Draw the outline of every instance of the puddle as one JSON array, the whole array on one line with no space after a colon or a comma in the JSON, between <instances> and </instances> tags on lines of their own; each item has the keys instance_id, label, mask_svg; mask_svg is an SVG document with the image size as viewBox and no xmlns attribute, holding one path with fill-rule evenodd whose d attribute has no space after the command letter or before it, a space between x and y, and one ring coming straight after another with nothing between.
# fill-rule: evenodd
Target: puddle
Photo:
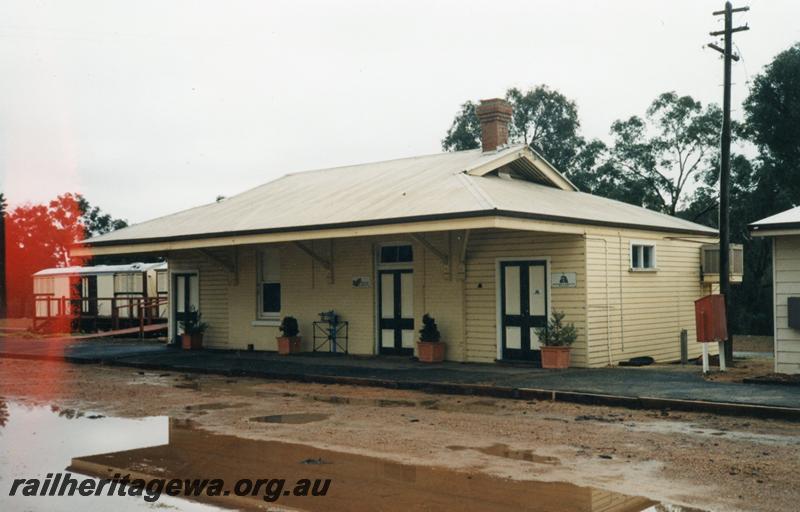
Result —
<instances>
[{"instance_id":1,"label":"puddle","mask_svg":"<svg viewBox=\"0 0 800 512\"><path fill-rule=\"evenodd\" d=\"M626 512L661 510L649 499L563 483L548 483L497 478L483 473L397 463L379 458L321 449L302 444L246 439L199 430L192 421L155 417L132 419L105 417L92 412L0 402L0 510L64 511L75 510L114 510L118 512L147 510L208 511L220 507L255 510L284 506L310 511L323 510L327 512L386 510L487 511L526 510L536 512L606 512L612 502L615 511ZM70 471L76 479L112 478L116 474L148 479L222 479L225 490L232 490L241 479L282 479L243 496L202 493L191 501L162 495L155 504L130 496L77 496L73 497L9 496L9 487L15 478L46 478L47 473ZM558 461L499 444L484 448L451 447L455 449L474 449L490 455L550 465ZM324 496L295 496L296 484L303 479L330 483ZM309 416L301 414L279 416L284 423L287 416ZM680 512L678 506L663 509Z\"/></svg>"},{"instance_id":2,"label":"puddle","mask_svg":"<svg viewBox=\"0 0 800 512\"><path fill-rule=\"evenodd\" d=\"M202 412L234 408L238 408L246 406L248 404L240 403L226 403L217 402L213 403L206 403L189 405L184 408L187 412Z\"/></svg>"},{"instance_id":3,"label":"puddle","mask_svg":"<svg viewBox=\"0 0 800 512\"><path fill-rule=\"evenodd\" d=\"M556 465L560 463L559 459L554 457L536 455L532 450L515 450L504 444L499 443L486 447L447 446L447 448L455 451L472 450L480 452L488 455L511 459L524 461L541 464Z\"/></svg>"},{"instance_id":4,"label":"puddle","mask_svg":"<svg viewBox=\"0 0 800 512\"><path fill-rule=\"evenodd\" d=\"M251 418L249 420L255 422L270 423L301 424L315 422L324 420L329 418L330 414L312 413L297 413L293 414L270 415Z\"/></svg>"},{"instance_id":5,"label":"puddle","mask_svg":"<svg viewBox=\"0 0 800 512\"><path fill-rule=\"evenodd\" d=\"M8 496L14 479L20 478L45 480L48 473L64 472L73 457L167 444L169 440L169 421L167 417L151 417L138 419L109 418L91 411L44 406L35 406L0 400L0 493L0 510L13 510L66 512L76 510L113 510L117 512L152 510L163 507L176 511L210 511L218 508L165 496L155 506L135 497L84 496L64 497L36 496L21 496L19 491L15 496ZM73 474L79 481L88 477Z\"/></svg>"},{"instance_id":6,"label":"puddle","mask_svg":"<svg viewBox=\"0 0 800 512\"><path fill-rule=\"evenodd\" d=\"M444 400L444 401L429 399L422 400L376 399L352 397L344 397L336 395L308 395L302 398L308 401L334 404L361 405L373 406L385 408L397 407L416 408L421 408L447 412L458 412L495 415L500 414L507 414L505 404L499 404L494 400L484 399L462 400Z\"/></svg>"},{"instance_id":7,"label":"puddle","mask_svg":"<svg viewBox=\"0 0 800 512\"><path fill-rule=\"evenodd\" d=\"M169 424L169 444L77 458L72 461L72 469L101 477L121 473L151 474L163 478L220 478L227 484L246 478L278 478L286 480L279 488L265 487L250 496L199 496L201 500L242 509L262 509L268 501L264 497L278 500L274 504L314 511L432 510L441 511L489 511L526 510L534 512L595 512L611 510L606 506L613 502L615 511L632 512L651 510L657 504L645 498L625 495L563 483L549 483L503 479L480 473L398 463L372 457L316 448L308 445L247 439L197 429L191 421L172 420ZM292 490L300 479L331 481L325 496L295 496ZM518 456L500 447L488 449L494 453ZM679 512L681 508L673 507L668 510Z\"/></svg>"}]
</instances>

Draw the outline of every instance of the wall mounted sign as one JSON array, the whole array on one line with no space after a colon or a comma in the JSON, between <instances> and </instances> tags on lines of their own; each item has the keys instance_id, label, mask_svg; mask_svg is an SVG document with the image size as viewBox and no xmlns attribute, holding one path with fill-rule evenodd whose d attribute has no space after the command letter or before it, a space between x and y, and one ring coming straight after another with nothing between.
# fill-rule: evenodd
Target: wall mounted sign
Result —
<instances>
[{"instance_id":1,"label":"wall mounted sign","mask_svg":"<svg viewBox=\"0 0 800 512\"><path fill-rule=\"evenodd\" d=\"M360 276L358 277L352 277L352 288L370 288L371 286L370 277Z\"/></svg>"},{"instance_id":2,"label":"wall mounted sign","mask_svg":"<svg viewBox=\"0 0 800 512\"><path fill-rule=\"evenodd\" d=\"M551 288L572 288L577 286L577 276L576 272L562 272L560 273L552 273L551 278Z\"/></svg>"}]
</instances>

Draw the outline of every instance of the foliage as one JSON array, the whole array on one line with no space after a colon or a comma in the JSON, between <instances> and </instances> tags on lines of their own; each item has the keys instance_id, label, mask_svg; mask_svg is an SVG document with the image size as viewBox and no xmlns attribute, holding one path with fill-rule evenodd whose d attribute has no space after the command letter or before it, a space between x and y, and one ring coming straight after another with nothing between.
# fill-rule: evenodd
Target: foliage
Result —
<instances>
[{"instance_id":1,"label":"foliage","mask_svg":"<svg viewBox=\"0 0 800 512\"><path fill-rule=\"evenodd\" d=\"M766 178L774 180L781 190L774 190L780 194L776 200L784 205L800 197L800 126L800 42L777 55L764 71L754 79L750 94L744 103L745 119L745 132L748 137L758 148L760 158L765 167ZM775 204L776 209L781 207Z\"/></svg>"},{"instance_id":2,"label":"foliage","mask_svg":"<svg viewBox=\"0 0 800 512\"><path fill-rule=\"evenodd\" d=\"M44 268L87 264L85 259L70 257L69 247L93 234L98 234L125 225L124 221L116 220L101 212L97 207L93 207L79 194L66 193L45 204L26 204L15 207L4 216L4 221L6 247L7 289L9 316L28 316L32 314L33 303L32 288L32 274Z\"/></svg>"},{"instance_id":3,"label":"foliage","mask_svg":"<svg viewBox=\"0 0 800 512\"><path fill-rule=\"evenodd\" d=\"M91 206L84 196L76 193L74 194L68 193L63 196L59 196L58 200L63 200L68 197L77 202L79 210L81 214L81 220L84 227L86 238L95 236L126 227L128 226L127 221L120 219L113 219L110 214L104 213L96 206Z\"/></svg>"},{"instance_id":4,"label":"foliage","mask_svg":"<svg viewBox=\"0 0 800 512\"><path fill-rule=\"evenodd\" d=\"M580 124L576 104L557 91L551 89L543 84L527 91L523 92L516 88L509 89L506 94L506 98L514 108L510 130L511 141L525 143L546 158L554 167L567 173L571 170L573 162L584 144L583 138L578 135Z\"/></svg>"},{"instance_id":5,"label":"foliage","mask_svg":"<svg viewBox=\"0 0 800 512\"><path fill-rule=\"evenodd\" d=\"M427 313L422 317L423 328L419 332L421 342L439 342L441 336L435 321L436 320Z\"/></svg>"},{"instance_id":6,"label":"foliage","mask_svg":"<svg viewBox=\"0 0 800 512\"><path fill-rule=\"evenodd\" d=\"M629 190L629 202L674 215L685 202L692 185L706 174L714 174L718 160L719 133L722 117L721 110L714 104L705 107L690 96L680 96L674 92L667 92L658 96L648 108L645 119L635 116L612 123L611 132L614 142L610 150L610 162L618 176L619 185Z\"/></svg>"},{"instance_id":7,"label":"foliage","mask_svg":"<svg viewBox=\"0 0 800 512\"><path fill-rule=\"evenodd\" d=\"M298 336L299 332L298 322L293 316L287 316L282 319L279 329L285 337L293 337Z\"/></svg>"},{"instance_id":8,"label":"foliage","mask_svg":"<svg viewBox=\"0 0 800 512\"><path fill-rule=\"evenodd\" d=\"M577 338L577 331L573 323L564 325L563 321L565 316L564 312L555 311L545 327L541 328L536 328L535 332L541 342L546 346L570 346Z\"/></svg>"},{"instance_id":9,"label":"foliage","mask_svg":"<svg viewBox=\"0 0 800 512\"><path fill-rule=\"evenodd\" d=\"M190 315L185 319L180 321L179 324L185 334L192 335L204 333L208 328L208 324L202 321L202 314L197 311L193 306L190 311Z\"/></svg>"},{"instance_id":10,"label":"foliage","mask_svg":"<svg viewBox=\"0 0 800 512\"><path fill-rule=\"evenodd\" d=\"M454 119L442 142L442 148L447 151L459 151L479 148L481 144L480 139L481 132L480 123L476 111L477 105L470 100L461 105L460 110Z\"/></svg>"},{"instance_id":11,"label":"foliage","mask_svg":"<svg viewBox=\"0 0 800 512\"><path fill-rule=\"evenodd\" d=\"M5 235L6 211L7 205L4 194L0 192L0 318L5 318L7 315L6 299L7 295L6 290L6 262Z\"/></svg>"}]
</instances>

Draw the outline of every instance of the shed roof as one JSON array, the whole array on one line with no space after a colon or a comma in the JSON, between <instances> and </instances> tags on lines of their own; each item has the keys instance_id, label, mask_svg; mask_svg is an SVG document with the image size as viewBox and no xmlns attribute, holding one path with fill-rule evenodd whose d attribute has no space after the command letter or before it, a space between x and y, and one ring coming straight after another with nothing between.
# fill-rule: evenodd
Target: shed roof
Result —
<instances>
[{"instance_id":1,"label":"shed roof","mask_svg":"<svg viewBox=\"0 0 800 512\"><path fill-rule=\"evenodd\" d=\"M753 234L769 234L767 232L800 230L800 206L779 213L752 223L748 226Z\"/></svg>"},{"instance_id":2,"label":"shed roof","mask_svg":"<svg viewBox=\"0 0 800 512\"><path fill-rule=\"evenodd\" d=\"M520 217L581 224L609 225L715 236L715 229L632 205L580 192L544 159L524 145L517 145L484 154L480 149L445 153L290 174L232 197L138 224L87 240L88 245L99 246L220 237L229 235L295 231L489 215Z\"/></svg>"},{"instance_id":3,"label":"shed roof","mask_svg":"<svg viewBox=\"0 0 800 512\"><path fill-rule=\"evenodd\" d=\"M59 267L44 269L32 274L36 277L40 277L64 275L78 276L79 275L93 275L123 273L133 273L144 272L150 270L167 270L167 262L159 262L157 263L137 263L121 265L106 265L84 266Z\"/></svg>"}]
</instances>

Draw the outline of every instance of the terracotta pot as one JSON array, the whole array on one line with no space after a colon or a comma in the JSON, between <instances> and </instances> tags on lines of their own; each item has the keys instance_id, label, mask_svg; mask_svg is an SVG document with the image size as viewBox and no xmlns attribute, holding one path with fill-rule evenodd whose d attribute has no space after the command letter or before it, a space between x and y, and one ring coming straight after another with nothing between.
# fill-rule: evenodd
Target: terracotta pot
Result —
<instances>
[{"instance_id":1,"label":"terracotta pot","mask_svg":"<svg viewBox=\"0 0 800 512\"><path fill-rule=\"evenodd\" d=\"M201 333L188 334L184 333L182 336L182 348L185 350L198 350L202 349L203 343L203 334Z\"/></svg>"},{"instance_id":2,"label":"terracotta pot","mask_svg":"<svg viewBox=\"0 0 800 512\"><path fill-rule=\"evenodd\" d=\"M442 362L444 359L446 345L442 342L428 342L418 341L418 358L420 362L433 363Z\"/></svg>"},{"instance_id":3,"label":"terracotta pot","mask_svg":"<svg viewBox=\"0 0 800 512\"><path fill-rule=\"evenodd\" d=\"M277 337L278 353L282 355L288 355L288 354L300 352L301 348L301 336L295 336L289 337L283 336L281 337Z\"/></svg>"},{"instance_id":4,"label":"terracotta pot","mask_svg":"<svg viewBox=\"0 0 800 512\"><path fill-rule=\"evenodd\" d=\"M541 364L542 368L553 369L564 369L570 367L570 347L566 346L541 346Z\"/></svg>"}]
</instances>

